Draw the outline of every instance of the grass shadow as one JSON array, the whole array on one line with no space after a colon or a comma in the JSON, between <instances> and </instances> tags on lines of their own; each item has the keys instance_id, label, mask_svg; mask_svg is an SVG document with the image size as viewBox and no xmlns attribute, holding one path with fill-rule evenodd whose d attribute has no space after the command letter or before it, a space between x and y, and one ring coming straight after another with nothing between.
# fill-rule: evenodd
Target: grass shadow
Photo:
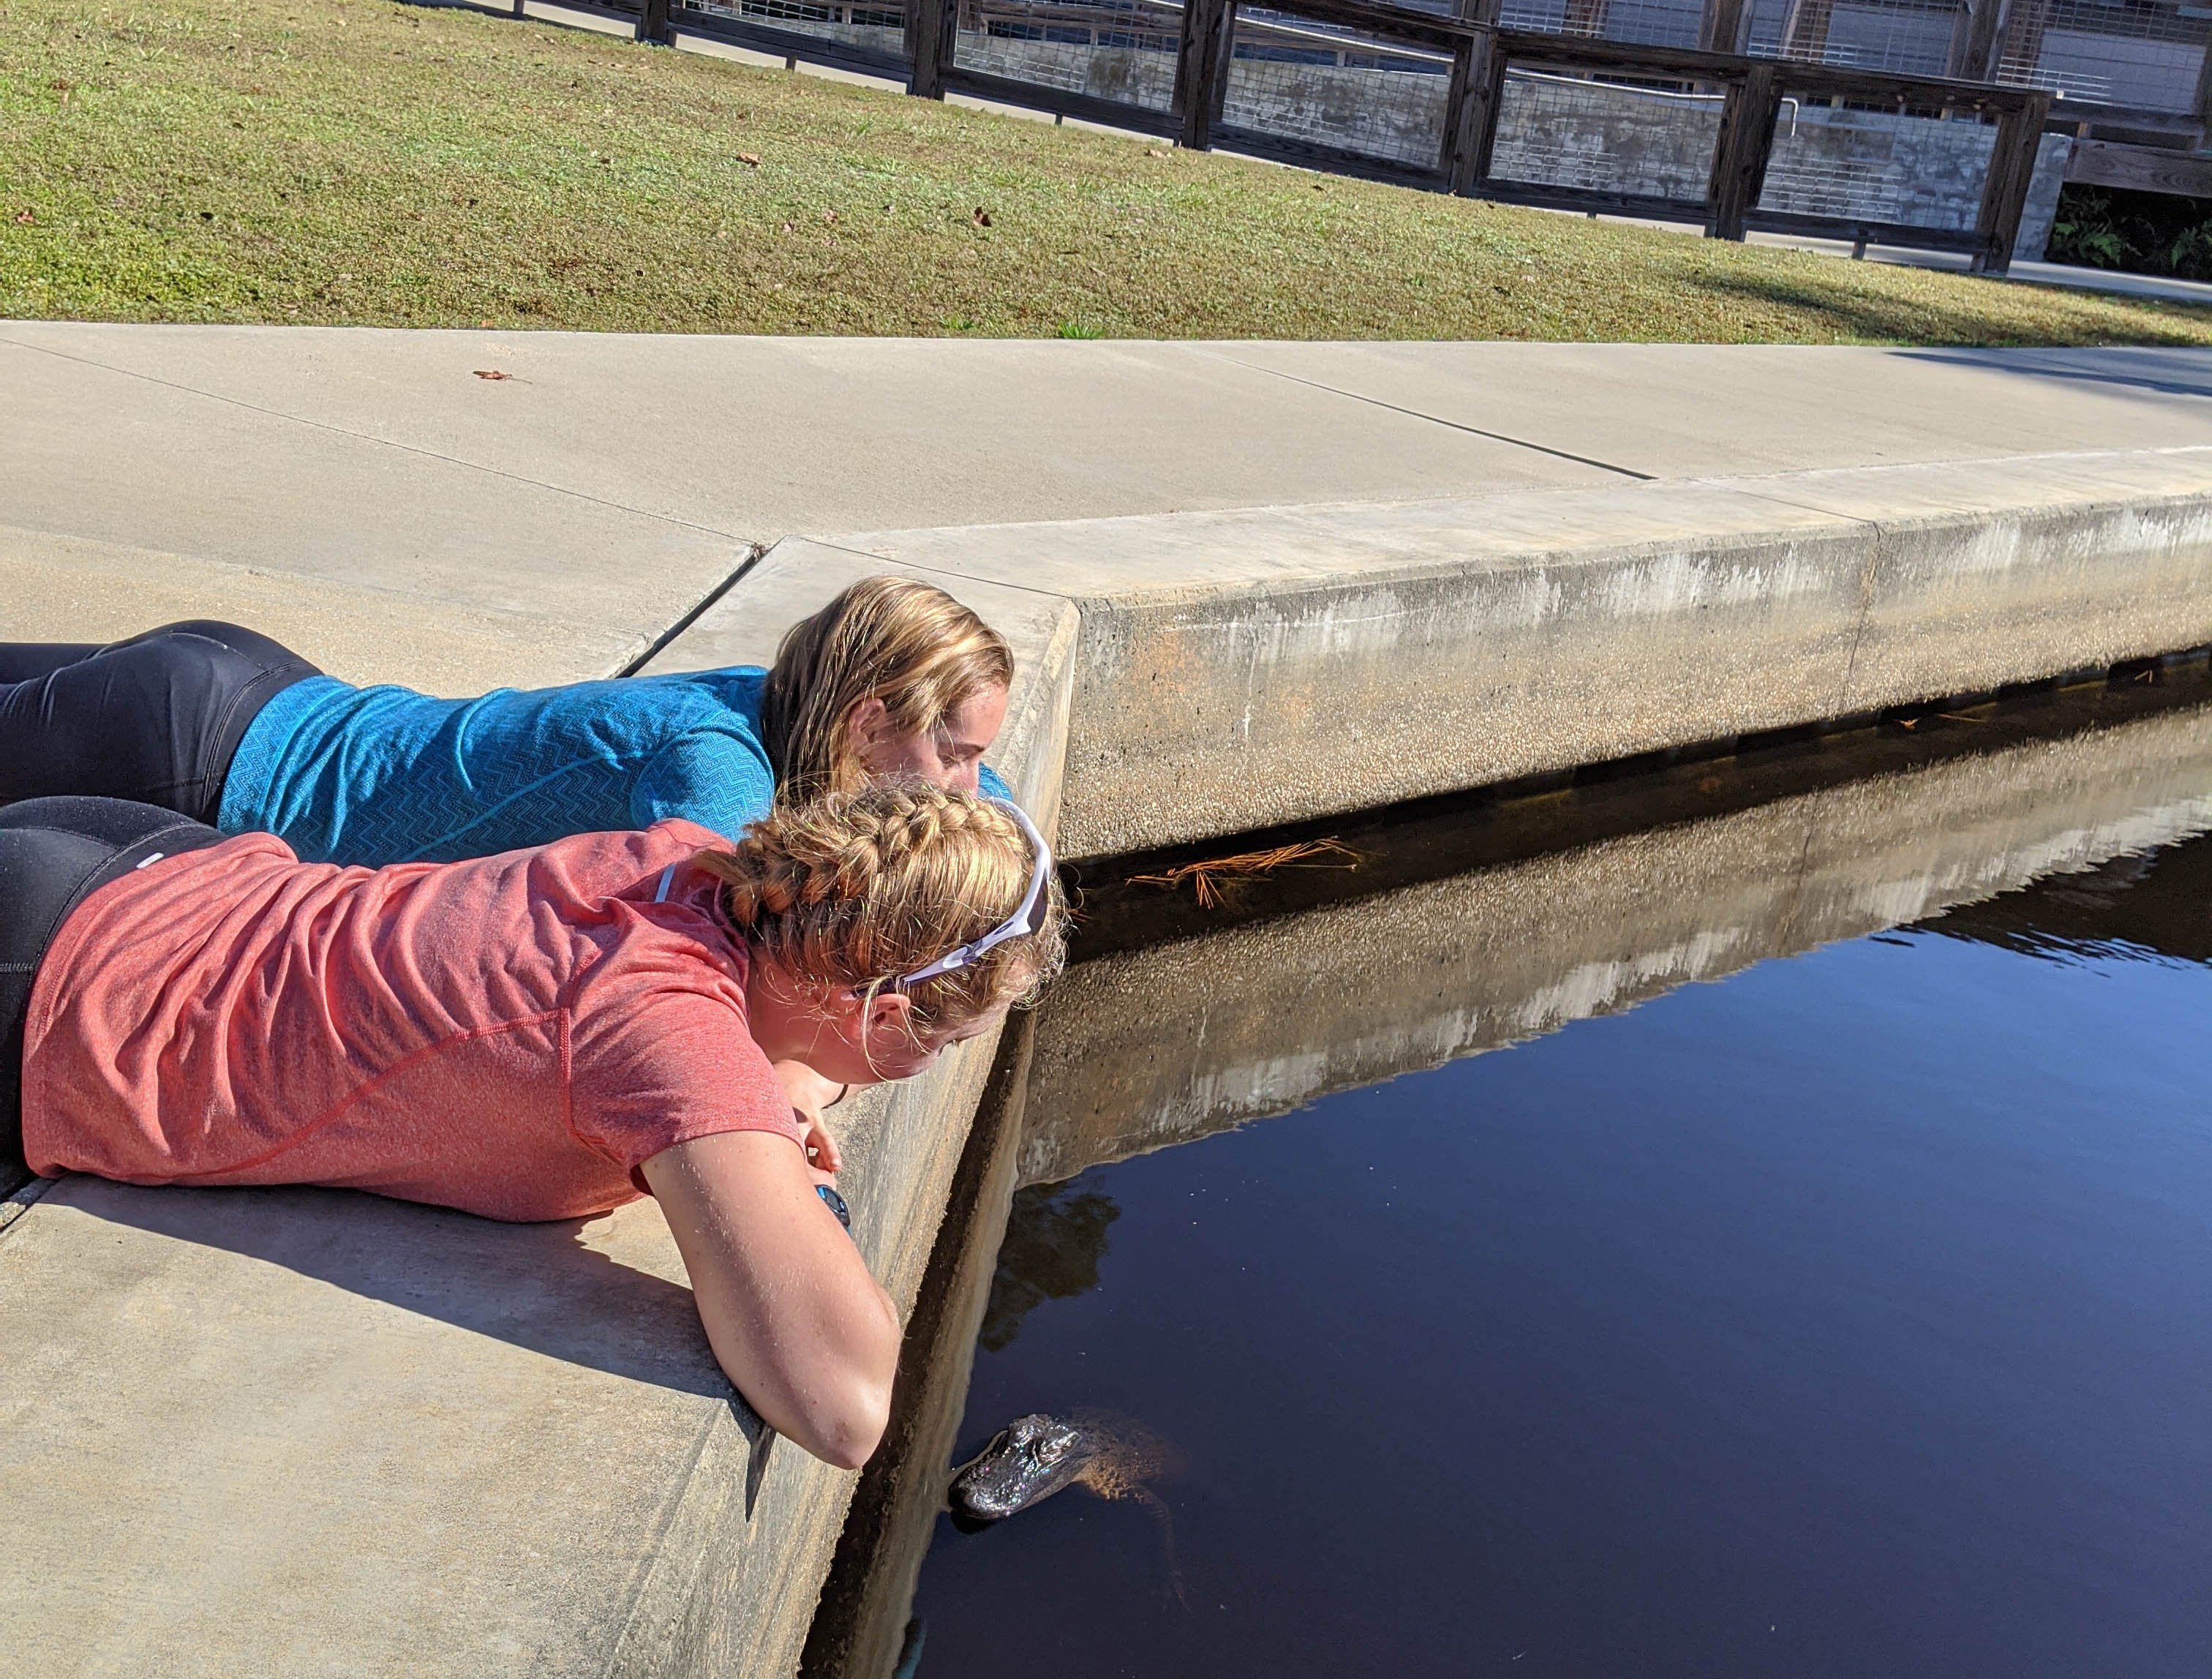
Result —
<instances>
[{"instance_id":1,"label":"grass shadow","mask_svg":"<svg viewBox=\"0 0 2212 1679\"><path fill-rule=\"evenodd\" d=\"M2132 345L2195 346L2212 311L2194 307L2098 296L2094 301L2056 295L2045 301L2055 312L2046 325L2004 320L1978 307L1973 291L1962 289L1957 302L1863 289L1842 277L1832 281L1803 273L1780 271L1731 272L1702 277L1698 286L1710 294L1770 308L1788 309L1846 340L1957 348L2057 348L2116 342L2110 309L2123 307L2130 329L2120 341Z\"/></svg>"}]
</instances>

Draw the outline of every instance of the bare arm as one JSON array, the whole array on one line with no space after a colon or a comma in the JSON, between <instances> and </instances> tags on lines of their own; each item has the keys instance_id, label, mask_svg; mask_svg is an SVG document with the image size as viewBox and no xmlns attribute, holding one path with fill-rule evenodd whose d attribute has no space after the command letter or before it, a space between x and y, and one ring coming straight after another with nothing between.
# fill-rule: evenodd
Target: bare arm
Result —
<instances>
[{"instance_id":1,"label":"bare arm","mask_svg":"<svg viewBox=\"0 0 2212 1679\"><path fill-rule=\"evenodd\" d=\"M702 1323L723 1371L769 1424L814 1455L842 1468L858 1468L873 1452L885 1425L902 1331L896 1311L839 1223L817 1194L803 1154L787 1137L766 1133L730 1133L678 1144L648 1159L642 1168L685 1260Z\"/></svg>"}]
</instances>

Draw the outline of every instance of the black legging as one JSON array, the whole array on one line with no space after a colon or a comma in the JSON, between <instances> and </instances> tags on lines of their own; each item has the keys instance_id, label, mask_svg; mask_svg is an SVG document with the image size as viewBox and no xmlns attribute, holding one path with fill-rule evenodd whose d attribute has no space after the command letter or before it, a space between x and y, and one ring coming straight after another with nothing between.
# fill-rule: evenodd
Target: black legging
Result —
<instances>
[{"instance_id":1,"label":"black legging","mask_svg":"<svg viewBox=\"0 0 2212 1679\"><path fill-rule=\"evenodd\" d=\"M265 636L222 622L197 620L173 624L113 644L0 643L0 804L51 796L85 796L141 801L212 825L216 819L228 770L248 724L271 697L302 678L319 674L317 668Z\"/></svg>"},{"instance_id":2,"label":"black legging","mask_svg":"<svg viewBox=\"0 0 2212 1679\"><path fill-rule=\"evenodd\" d=\"M101 798L40 798L0 807L0 1185L10 1190L23 1175L21 1125L21 1073L28 1003L39 964L69 912L97 889L155 858L198 849L221 839L214 829L154 806Z\"/></svg>"}]
</instances>

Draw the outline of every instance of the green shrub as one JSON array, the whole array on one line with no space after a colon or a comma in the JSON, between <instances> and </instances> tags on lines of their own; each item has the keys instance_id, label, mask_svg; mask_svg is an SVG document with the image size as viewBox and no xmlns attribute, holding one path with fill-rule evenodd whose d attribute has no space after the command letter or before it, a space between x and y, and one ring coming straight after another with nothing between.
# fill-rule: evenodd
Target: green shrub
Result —
<instances>
[{"instance_id":1,"label":"green shrub","mask_svg":"<svg viewBox=\"0 0 2212 1679\"><path fill-rule=\"evenodd\" d=\"M2212 200L2078 185L2064 186L2046 251L2051 261L2081 266L2212 282Z\"/></svg>"}]
</instances>

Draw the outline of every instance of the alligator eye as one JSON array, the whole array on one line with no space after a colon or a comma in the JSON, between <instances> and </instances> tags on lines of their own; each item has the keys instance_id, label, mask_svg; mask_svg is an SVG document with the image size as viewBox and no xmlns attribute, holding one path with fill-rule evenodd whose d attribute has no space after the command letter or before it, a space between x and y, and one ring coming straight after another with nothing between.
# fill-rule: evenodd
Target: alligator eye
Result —
<instances>
[{"instance_id":1,"label":"alligator eye","mask_svg":"<svg viewBox=\"0 0 2212 1679\"><path fill-rule=\"evenodd\" d=\"M1048 1466L1058 1463L1066 1453L1068 1443L1064 1438L1054 1438L1042 1442L1036 1448L1035 1456L1041 1463Z\"/></svg>"}]
</instances>

